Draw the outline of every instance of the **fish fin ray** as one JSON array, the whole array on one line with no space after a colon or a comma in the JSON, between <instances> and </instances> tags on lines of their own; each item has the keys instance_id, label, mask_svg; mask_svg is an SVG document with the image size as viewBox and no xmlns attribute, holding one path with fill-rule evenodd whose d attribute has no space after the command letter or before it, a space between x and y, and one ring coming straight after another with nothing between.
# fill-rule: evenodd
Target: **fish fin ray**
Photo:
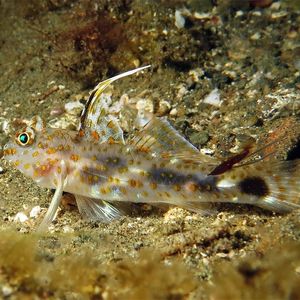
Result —
<instances>
[{"instance_id":1,"label":"fish fin ray","mask_svg":"<svg viewBox=\"0 0 300 300\"><path fill-rule=\"evenodd\" d=\"M54 219L59 205L60 204L66 178L66 165L64 161L61 161L61 167L62 171L59 177L58 178L58 183L53 197L51 201L48 209L42 221L38 227L37 231L39 232L43 232L47 230L49 226Z\"/></svg>"},{"instance_id":2,"label":"fish fin ray","mask_svg":"<svg viewBox=\"0 0 300 300\"><path fill-rule=\"evenodd\" d=\"M150 67L150 65L142 67L136 69L125 72L103 81L98 84L91 93L85 108L82 113L81 118L81 122L79 128L81 134L84 133L84 137L94 140L99 143L109 141L117 143L124 143L123 132L119 124L118 120L109 113L109 108L107 96L103 94L104 90L113 82L119 79L133 74L142 70Z\"/></svg>"},{"instance_id":3,"label":"fish fin ray","mask_svg":"<svg viewBox=\"0 0 300 300\"><path fill-rule=\"evenodd\" d=\"M169 122L165 119L153 116L140 131L129 143L136 149L141 151L150 152L155 157L159 157L169 159L179 159L183 161L188 160L190 163L211 165L213 169L220 162L215 159L199 152L199 150L190 143L171 126Z\"/></svg>"},{"instance_id":4,"label":"fish fin ray","mask_svg":"<svg viewBox=\"0 0 300 300\"><path fill-rule=\"evenodd\" d=\"M187 210L198 213L205 216L212 215L216 214L217 212L215 203L211 202L202 202L192 201L188 201L184 203L180 203L180 205L177 205Z\"/></svg>"},{"instance_id":5,"label":"fish fin ray","mask_svg":"<svg viewBox=\"0 0 300 300\"><path fill-rule=\"evenodd\" d=\"M275 212L284 213L300 208L300 188L299 184L300 176L300 159L289 161L264 161L251 165L234 169L233 170L223 174L223 177L228 174L228 179L225 178L224 182L228 181L232 186L228 188L239 194L239 202L255 205ZM239 178L240 171L244 177ZM220 188L220 182L216 184ZM234 176L235 180L229 179ZM226 190L225 185L223 190Z\"/></svg>"},{"instance_id":6,"label":"fish fin ray","mask_svg":"<svg viewBox=\"0 0 300 300\"><path fill-rule=\"evenodd\" d=\"M84 219L96 221L100 221L106 223L108 223L116 219L120 218L123 214L123 212L115 206L106 201L98 199L91 198L79 195L75 195L77 205L80 213Z\"/></svg>"}]
</instances>

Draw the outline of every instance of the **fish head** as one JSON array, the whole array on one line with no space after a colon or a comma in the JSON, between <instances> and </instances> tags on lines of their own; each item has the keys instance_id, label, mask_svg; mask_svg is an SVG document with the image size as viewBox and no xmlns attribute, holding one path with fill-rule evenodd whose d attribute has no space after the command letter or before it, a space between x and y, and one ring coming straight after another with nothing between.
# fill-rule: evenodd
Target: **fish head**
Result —
<instances>
[{"instance_id":1,"label":"fish head","mask_svg":"<svg viewBox=\"0 0 300 300\"><path fill-rule=\"evenodd\" d=\"M53 181L53 172L50 172L54 165L53 160L49 160L49 156L46 152L50 144L45 141L49 135L41 122L40 118L34 118L25 126L17 131L3 148L3 158L6 160L25 175L32 178L41 185L47 187L52 187L53 184L47 184Z\"/></svg>"}]
</instances>

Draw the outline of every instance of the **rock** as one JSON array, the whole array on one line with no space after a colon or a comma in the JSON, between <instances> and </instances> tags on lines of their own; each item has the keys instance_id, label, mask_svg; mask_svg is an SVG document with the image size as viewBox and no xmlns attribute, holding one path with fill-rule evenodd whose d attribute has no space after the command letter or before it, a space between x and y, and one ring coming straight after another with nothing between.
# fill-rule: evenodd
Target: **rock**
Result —
<instances>
[{"instance_id":1,"label":"rock","mask_svg":"<svg viewBox=\"0 0 300 300\"><path fill-rule=\"evenodd\" d=\"M177 116L178 113L177 108L173 108L173 110L172 108L169 114L171 115L169 116Z\"/></svg>"},{"instance_id":2,"label":"rock","mask_svg":"<svg viewBox=\"0 0 300 300\"><path fill-rule=\"evenodd\" d=\"M136 106L137 110L142 112L145 111L152 113L153 113L154 109L154 105L152 100L150 99L139 99L136 104Z\"/></svg>"},{"instance_id":3,"label":"rock","mask_svg":"<svg viewBox=\"0 0 300 300\"><path fill-rule=\"evenodd\" d=\"M181 11L180 10L176 10L175 15L175 26L179 29L185 28L184 27L185 23L185 19L181 13Z\"/></svg>"},{"instance_id":4,"label":"rock","mask_svg":"<svg viewBox=\"0 0 300 300\"><path fill-rule=\"evenodd\" d=\"M13 220L15 221L13 222L20 222L22 223L28 220L28 217L24 214L26 213L20 212L16 214Z\"/></svg>"},{"instance_id":5,"label":"rock","mask_svg":"<svg viewBox=\"0 0 300 300\"><path fill-rule=\"evenodd\" d=\"M218 89L214 89L204 98L203 103L209 104L213 106L220 107L221 105L220 93Z\"/></svg>"},{"instance_id":6,"label":"rock","mask_svg":"<svg viewBox=\"0 0 300 300\"><path fill-rule=\"evenodd\" d=\"M7 285L3 285L2 288L2 295L5 297L9 297L13 292L13 288L11 286Z\"/></svg>"},{"instance_id":7,"label":"rock","mask_svg":"<svg viewBox=\"0 0 300 300\"><path fill-rule=\"evenodd\" d=\"M32 208L29 214L29 217L32 218L37 218L37 217L41 211L41 207L40 206L36 206Z\"/></svg>"},{"instance_id":8,"label":"rock","mask_svg":"<svg viewBox=\"0 0 300 300\"><path fill-rule=\"evenodd\" d=\"M195 145L201 145L206 144L209 139L209 136L207 132L205 131L201 131L203 132L196 132L192 133L190 137L189 138L192 144Z\"/></svg>"},{"instance_id":9,"label":"rock","mask_svg":"<svg viewBox=\"0 0 300 300\"><path fill-rule=\"evenodd\" d=\"M65 109L67 113L71 115L80 116L83 109L84 109L84 105L78 101L72 101L74 102L69 102L65 104Z\"/></svg>"},{"instance_id":10,"label":"rock","mask_svg":"<svg viewBox=\"0 0 300 300\"><path fill-rule=\"evenodd\" d=\"M170 110L171 108L171 104L168 102L164 100L163 100L159 102L159 106L157 111L157 115L159 116L163 116L167 114Z\"/></svg>"},{"instance_id":11,"label":"rock","mask_svg":"<svg viewBox=\"0 0 300 300\"><path fill-rule=\"evenodd\" d=\"M0 174L6 173L5 172L4 168L0 166Z\"/></svg>"}]
</instances>

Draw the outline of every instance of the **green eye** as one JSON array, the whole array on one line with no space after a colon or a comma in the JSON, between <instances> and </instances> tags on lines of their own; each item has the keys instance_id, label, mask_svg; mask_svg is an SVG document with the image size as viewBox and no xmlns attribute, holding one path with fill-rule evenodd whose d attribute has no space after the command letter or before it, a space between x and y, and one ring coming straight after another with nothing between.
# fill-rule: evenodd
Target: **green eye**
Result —
<instances>
[{"instance_id":1,"label":"green eye","mask_svg":"<svg viewBox=\"0 0 300 300\"><path fill-rule=\"evenodd\" d=\"M20 144L22 145L26 145L28 143L29 139L29 135L27 133L23 133L19 135L18 139Z\"/></svg>"}]
</instances>

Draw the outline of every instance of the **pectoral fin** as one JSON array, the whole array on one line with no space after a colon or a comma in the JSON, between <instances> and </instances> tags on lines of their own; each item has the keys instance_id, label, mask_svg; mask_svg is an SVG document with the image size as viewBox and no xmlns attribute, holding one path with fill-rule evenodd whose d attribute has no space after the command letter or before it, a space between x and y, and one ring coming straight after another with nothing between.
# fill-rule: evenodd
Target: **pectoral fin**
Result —
<instances>
[{"instance_id":1,"label":"pectoral fin","mask_svg":"<svg viewBox=\"0 0 300 300\"><path fill-rule=\"evenodd\" d=\"M47 230L52 221L54 220L56 212L60 203L63 191L65 184L67 172L66 171L66 166L64 161L61 161L61 165L60 166L62 171L59 175L57 179L58 179L57 187L56 188L55 193L52 199L46 214L44 217L43 221L41 223L38 227L37 231L39 232L43 232Z\"/></svg>"}]
</instances>

